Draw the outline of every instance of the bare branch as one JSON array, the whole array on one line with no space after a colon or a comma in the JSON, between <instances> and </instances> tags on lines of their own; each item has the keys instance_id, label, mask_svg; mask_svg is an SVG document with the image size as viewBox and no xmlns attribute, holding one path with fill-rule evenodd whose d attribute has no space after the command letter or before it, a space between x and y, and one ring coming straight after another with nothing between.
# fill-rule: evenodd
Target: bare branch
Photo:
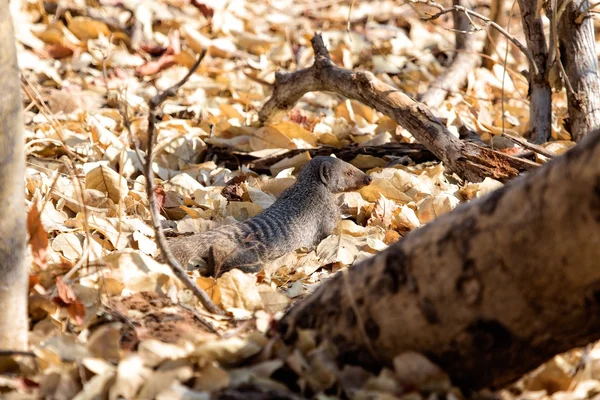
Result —
<instances>
[{"instance_id":1,"label":"bare branch","mask_svg":"<svg viewBox=\"0 0 600 400\"><path fill-rule=\"evenodd\" d=\"M436 19L445 14L455 11L459 11L471 16L478 18L494 28L514 44L527 58L534 74L538 74L539 71L532 54L520 41L493 20L483 15L459 5L454 5L453 7L442 10L428 17L421 17L425 20L431 20Z\"/></svg>"},{"instance_id":2,"label":"bare branch","mask_svg":"<svg viewBox=\"0 0 600 400\"><path fill-rule=\"evenodd\" d=\"M550 158L556 157L556 154L550 152L544 148L538 145L528 142L525 138L517 136L512 135L506 132L503 132L503 136L527 149L544 156Z\"/></svg>"},{"instance_id":3,"label":"bare branch","mask_svg":"<svg viewBox=\"0 0 600 400\"><path fill-rule=\"evenodd\" d=\"M260 121L264 123L282 110L290 109L305 93L313 91L330 91L361 102L388 116L406 129L450 169L462 178L471 181L481 181L485 176L501 180L505 180L515 176L522 170L533 168L533 166L501 153L470 143L465 143L456 137L435 117L425 105L417 102L400 90L381 81L369 72L345 70L334 65L320 35L316 34L311 40L316 60L311 67L287 74L277 74L272 96L264 105L259 114Z\"/></svg>"}]
</instances>

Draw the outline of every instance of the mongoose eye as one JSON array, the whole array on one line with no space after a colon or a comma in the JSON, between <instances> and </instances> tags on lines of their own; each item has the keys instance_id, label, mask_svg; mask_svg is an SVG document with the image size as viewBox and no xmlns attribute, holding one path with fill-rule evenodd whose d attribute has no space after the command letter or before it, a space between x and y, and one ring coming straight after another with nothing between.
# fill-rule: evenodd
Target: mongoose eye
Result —
<instances>
[{"instance_id":1,"label":"mongoose eye","mask_svg":"<svg viewBox=\"0 0 600 400\"><path fill-rule=\"evenodd\" d=\"M346 175L350 177L350 176L354 176L353 175L352 171L348 171L347 170Z\"/></svg>"}]
</instances>

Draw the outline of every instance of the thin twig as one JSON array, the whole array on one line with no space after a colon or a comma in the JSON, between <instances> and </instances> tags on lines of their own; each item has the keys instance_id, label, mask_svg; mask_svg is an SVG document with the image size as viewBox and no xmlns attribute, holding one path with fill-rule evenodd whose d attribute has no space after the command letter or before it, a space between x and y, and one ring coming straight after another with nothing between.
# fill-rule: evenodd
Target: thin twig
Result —
<instances>
[{"instance_id":1,"label":"thin twig","mask_svg":"<svg viewBox=\"0 0 600 400\"><path fill-rule=\"evenodd\" d=\"M191 307L187 306L183 304L179 304L182 308L188 311L193 314L193 315L208 331L218 336L218 337L222 337L222 335L217 331L215 327L211 324L201 315L199 311Z\"/></svg>"},{"instance_id":2,"label":"thin twig","mask_svg":"<svg viewBox=\"0 0 600 400\"><path fill-rule=\"evenodd\" d=\"M355 2L355 0L352 0L352 1L349 8L347 20L347 25L346 30L350 41L352 40L350 34L351 22L350 22L352 10Z\"/></svg>"},{"instance_id":3,"label":"thin twig","mask_svg":"<svg viewBox=\"0 0 600 400\"><path fill-rule=\"evenodd\" d=\"M501 119L502 125L502 133L505 133L505 122L506 118L505 111L505 80L507 72L507 68L508 52L509 46L507 44L505 51L503 62L503 71L501 85L501 105L502 121ZM511 25L511 22L513 14L513 10L517 0L513 0L513 2L510 9L508 22L507 23L507 29L509 29ZM493 147L493 141L492 144Z\"/></svg>"},{"instance_id":4,"label":"thin twig","mask_svg":"<svg viewBox=\"0 0 600 400\"><path fill-rule=\"evenodd\" d=\"M438 18L443 15L454 11L458 11L477 18L483 21L497 30L515 45L527 58L534 74L539 74L539 71L532 54L521 42L490 18L459 5L455 5L452 7L443 9L432 15L421 18L425 20L433 20ZM433 6L431 2L426 3L426 5Z\"/></svg>"},{"instance_id":5,"label":"thin twig","mask_svg":"<svg viewBox=\"0 0 600 400\"><path fill-rule=\"evenodd\" d=\"M564 1L561 5L560 9L557 9L557 0L551 0L551 8L549 48L546 71L548 73L551 69L554 63L556 63L562 78L566 86L569 95L573 95L575 93L561 59L560 49L558 37L558 20L562 15L566 8L568 1Z\"/></svg>"},{"instance_id":6,"label":"thin twig","mask_svg":"<svg viewBox=\"0 0 600 400\"><path fill-rule=\"evenodd\" d=\"M0 350L0 356L19 356L36 357L35 353L33 352L28 351L10 350Z\"/></svg>"},{"instance_id":7,"label":"thin twig","mask_svg":"<svg viewBox=\"0 0 600 400\"><path fill-rule=\"evenodd\" d=\"M503 131L503 136L527 149L544 156L550 158L555 158L556 154L553 153L538 145L528 142L525 138L513 135Z\"/></svg>"},{"instance_id":8,"label":"thin twig","mask_svg":"<svg viewBox=\"0 0 600 400\"><path fill-rule=\"evenodd\" d=\"M575 95L575 92L573 87L567 74L563 64L560 57L560 51L561 50L557 49L558 53L558 56L556 60L566 86L569 93L567 93L571 96Z\"/></svg>"},{"instance_id":9,"label":"thin twig","mask_svg":"<svg viewBox=\"0 0 600 400\"><path fill-rule=\"evenodd\" d=\"M589 13L596 7L599 5L600 5L600 2L595 2L591 4L591 5L581 12L579 14L576 18L575 21L576 24L580 24L584 21L583 20L587 15Z\"/></svg>"},{"instance_id":10,"label":"thin twig","mask_svg":"<svg viewBox=\"0 0 600 400\"><path fill-rule=\"evenodd\" d=\"M25 74L21 74L21 84L25 92L33 103L37 106L41 114L43 115L53 128L60 140L58 143L65 149L67 158L64 162L64 164L69 172L69 177L73 180L74 184L78 189L76 192L78 199L83 206L81 212L83 219L82 224L85 237L84 246L81 258L70 272L75 273L81 266L89 264L89 248L91 240L90 229L88 223L88 209L85 204L84 195L84 189L81 181L77 176L75 169L75 159L82 161L86 161L67 146L62 136L62 126L51 112L48 106L39 93L27 78Z\"/></svg>"},{"instance_id":11,"label":"thin twig","mask_svg":"<svg viewBox=\"0 0 600 400\"><path fill-rule=\"evenodd\" d=\"M219 307L215 305L211 299L187 274L182 267L175 259L172 254L161 226L155 192L155 187L153 177L152 165L154 156L153 150L155 139L155 127L156 109L170 96L176 95L177 91L191 76L196 70L203 59L206 52L202 52L195 63L190 69L184 78L174 85L152 97L149 102L148 127L148 141L147 158L144 168L144 174L147 182L146 188L150 211L156 235L157 243L163 255L166 262L172 270L175 275L199 300L204 307L210 312L214 314L224 315L224 313Z\"/></svg>"}]
</instances>

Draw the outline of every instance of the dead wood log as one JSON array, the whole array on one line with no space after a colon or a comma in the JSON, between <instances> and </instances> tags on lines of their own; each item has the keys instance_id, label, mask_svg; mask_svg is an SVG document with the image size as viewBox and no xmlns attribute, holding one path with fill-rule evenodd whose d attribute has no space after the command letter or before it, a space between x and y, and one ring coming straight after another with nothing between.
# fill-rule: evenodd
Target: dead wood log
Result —
<instances>
[{"instance_id":1,"label":"dead wood log","mask_svg":"<svg viewBox=\"0 0 600 400\"><path fill-rule=\"evenodd\" d=\"M477 182L487 177L504 180L517 176L520 171L532 168L536 165L477 145L473 143L466 143L451 134L439 120L433 116L427 107L415 101L403 92L377 79L372 73L362 71L352 72L333 65L320 35L316 34L312 40L315 57L315 62L312 67L287 74L277 74L272 96L264 105L259 114L260 121L264 123L280 111L290 109L306 93L312 91L331 91L362 102L388 116L410 131L414 137L434 154L453 172L465 180Z\"/></svg>"},{"instance_id":2,"label":"dead wood log","mask_svg":"<svg viewBox=\"0 0 600 400\"><path fill-rule=\"evenodd\" d=\"M575 0L571 1L559 2L564 9L560 18L558 26L560 49L560 53L568 81L567 89L570 130L574 141L580 141L586 133L600 127L600 81L598 73L598 65L595 47L595 38L593 17L587 12L590 7L589 0Z\"/></svg>"},{"instance_id":3,"label":"dead wood log","mask_svg":"<svg viewBox=\"0 0 600 400\"><path fill-rule=\"evenodd\" d=\"M408 158L417 164L429 161L434 161L438 159L428 150L423 145L416 143L386 143L386 144L375 146L363 146L351 145L340 148L329 146L323 146L311 149L295 149L289 150L270 156L257 159L249 154L244 152L238 152L228 147L222 147L210 146L204 159L209 159L216 156L219 163L223 163L224 166L231 169L236 169L243 164L248 165L249 168L258 173L270 173L269 168L274 164L286 158L294 156L301 153L308 152L311 157L334 154L339 158L348 162L352 160L359 155L370 155L375 157Z\"/></svg>"},{"instance_id":4,"label":"dead wood log","mask_svg":"<svg viewBox=\"0 0 600 400\"><path fill-rule=\"evenodd\" d=\"M280 320L280 331L285 340L292 343L299 329L315 329L320 338L326 338L336 345L340 363L358 363L372 367L389 365L394 357L405 351L418 351L430 358L450 374L455 384L472 389L503 386L556 354L600 338L600 179L600 132L596 131L563 156L481 199L462 206L409 235L383 252L336 275L305 300L298 303Z\"/></svg>"},{"instance_id":5,"label":"dead wood log","mask_svg":"<svg viewBox=\"0 0 600 400\"><path fill-rule=\"evenodd\" d=\"M438 76L427 91L421 96L419 100L430 108L436 108L440 106L445 99L449 92L457 92L466 81L469 72L476 68L479 63L481 58L479 54L483 46L483 32L471 32L471 20L467 14L458 10L454 10L452 14L455 32L455 46L456 52L451 64L443 73ZM453 0L454 6L461 6L467 8L472 8L470 0Z\"/></svg>"}]
</instances>

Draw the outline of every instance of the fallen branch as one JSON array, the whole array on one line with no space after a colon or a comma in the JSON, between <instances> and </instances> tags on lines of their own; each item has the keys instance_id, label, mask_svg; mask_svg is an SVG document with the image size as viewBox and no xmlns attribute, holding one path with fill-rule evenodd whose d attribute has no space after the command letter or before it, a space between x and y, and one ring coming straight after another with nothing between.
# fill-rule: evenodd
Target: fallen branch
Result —
<instances>
[{"instance_id":1,"label":"fallen branch","mask_svg":"<svg viewBox=\"0 0 600 400\"><path fill-rule=\"evenodd\" d=\"M517 144L521 146L534 152L549 158L553 158L557 155L553 153L538 145L528 142L525 138L517 136L512 135L506 132L505 131L502 135Z\"/></svg>"},{"instance_id":2,"label":"fallen branch","mask_svg":"<svg viewBox=\"0 0 600 400\"><path fill-rule=\"evenodd\" d=\"M206 53L203 52L184 78L174 85L152 97L149 103L148 128L148 143L147 158L144 168L144 175L146 179L146 189L152 220L156 234L157 242L166 262L176 276L199 300L204 307L211 313L216 314L223 315L224 313L219 307L215 305L207 294L189 277L185 271L172 255L162 228L160 221L155 193L155 188L153 176L152 165L154 155L153 150L155 139L155 126L156 110L168 97L176 95L177 91L190 77L195 72ZM203 324L209 324L205 320Z\"/></svg>"},{"instance_id":3,"label":"fallen branch","mask_svg":"<svg viewBox=\"0 0 600 400\"><path fill-rule=\"evenodd\" d=\"M505 180L515 177L521 171L533 168L534 163L528 164L489 149L484 148L472 143L465 143L451 134L441 122L433 116L427 107L417 102L399 90L382 82L369 72L352 72L334 65L320 35L316 34L312 40L315 57L315 62L311 67L288 74L277 74L273 94L260 111L259 120L264 123L280 111L290 109L306 93L312 91L331 91L358 100L390 117L412 133L414 137L434 154L453 172L465 180L478 182L488 177L500 180Z\"/></svg>"},{"instance_id":4,"label":"fallen branch","mask_svg":"<svg viewBox=\"0 0 600 400\"><path fill-rule=\"evenodd\" d=\"M336 360L343 365L359 365L372 371L392 364L395 356L412 351L422 353L443 368L456 384L466 389L503 387L557 354L600 339L600 236L597 231L600 220L600 164L593 162L600 157L600 131L595 131L564 155L481 199L466 204L411 233L394 245L325 282L305 300L296 303L280 321L278 331L287 342L295 342L300 330L311 329L322 340L328 340L335 348Z\"/></svg>"}]
</instances>

